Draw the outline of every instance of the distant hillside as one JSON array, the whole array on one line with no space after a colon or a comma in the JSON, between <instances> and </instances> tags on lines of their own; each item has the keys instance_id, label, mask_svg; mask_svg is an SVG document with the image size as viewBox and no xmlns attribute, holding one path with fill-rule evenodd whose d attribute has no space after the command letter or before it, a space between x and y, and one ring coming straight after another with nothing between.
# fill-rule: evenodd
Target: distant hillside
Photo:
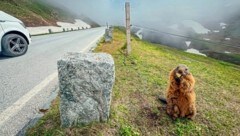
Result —
<instances>
[{"instance_id":1,"label":"distant hillside","mask_svg":"<svg viewBox=\"0 0 240 136\"><path fill-rule=\"evenodd\" d=\"M28 27L39 26L48 26L50 25L57 26L56 22L58 21L69 22L74 22L74 18L79 18L69 12L63 10L58 8L47 5L36 0L0 0L0 10L1 10L18 18L24 22ZM90 20L85 19L84 21L89 24L93 26L97 26L97 24ZM80 17L80 19L85 18L87 17Z\"/></svg>"},{"instance_id":2,"label":"distant hillside","mask_svg":"<svg viewBox=\"0 0 240 136\"><path fill-rule=\"evenodd\" d=\"M137 27L133 27L132 31L135 35L140 32L141 39L154 43L162 44L176 48L186 51L192 49L194 49L199 52L206 55L206 56L221 60L240 65L240 14L234 14L226 19L221 21L217 21L209 22L189 20L185 23L180 22L165 28L157 28L153 30L149 29L142 29ZM199 29L199 32L195 31ZM198 33L200 32L206 32L204 33ZM191 42L188 44L185 42ZM240 9L239 12L240 13Z\"/></svg>"},{"instance_id":3,"label":"distant hillside","mask_svg":"<svg viewBox=\"0 0 240 136\"><path fill-rule=\"evenodd\" d=\"M240 24L240 15L237 15L233 17L226 23L228 23L228 27L226 29L226 36L227 36L240 39L239 36L240 38L240 26L239 28Z\"/></svg>"}]
</instances>

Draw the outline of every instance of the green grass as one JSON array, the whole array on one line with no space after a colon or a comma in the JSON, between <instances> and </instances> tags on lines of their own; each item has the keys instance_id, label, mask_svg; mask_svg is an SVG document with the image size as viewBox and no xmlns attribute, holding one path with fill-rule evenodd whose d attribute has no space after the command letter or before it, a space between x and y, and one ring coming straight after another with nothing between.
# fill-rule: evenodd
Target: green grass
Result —
<instances>
[{"instance_id":1,"label":"green grass","mask_svg":"<svg viewBox=\"0 0 240 136\"><path fill-rule=\"evenodd\" d=\"M33 128L29 129L27 135L87 135L117 135L130 136L147 135L151 136L162 135L192 135L238 135L240 132L240 112L239 108L240 102L240 70L239 66L209 58L184 52L165 46L149 43L132 37L132 54L126 58L122 53L125 43L125 35L123 30L119 28L115 28L114 33L114 39L112 43L108 43L100 42L95 52L106 52L112 55L114 59L116 67L116 81L113 90L110 118L108 122L102 123L94 123L83 127L67 128L60 128L59 98L54 101L50 110ZM197 117L192 121L185 119L178 119L174 121L167 116L163 105L156 98L160 95L164 96L166 92L169 71L179 64L184 64L188 65L196 80L195 90L197 97Z\"/></svg>"},{"instance_id":2,"label":"green grass","mask_svg":"<svg viewBox=\"0 0 240 136\"><path fill-rule=\"evenodd\" d=\"M1 10L18 18L24 22L27 26L36 26L53 25L57 25L56 22L59 21L64 21L73 22L73 16L58 8L55 8L51 6L49 6L36 0L0 0L0 10Z\"/></svg>"}]
</instances>

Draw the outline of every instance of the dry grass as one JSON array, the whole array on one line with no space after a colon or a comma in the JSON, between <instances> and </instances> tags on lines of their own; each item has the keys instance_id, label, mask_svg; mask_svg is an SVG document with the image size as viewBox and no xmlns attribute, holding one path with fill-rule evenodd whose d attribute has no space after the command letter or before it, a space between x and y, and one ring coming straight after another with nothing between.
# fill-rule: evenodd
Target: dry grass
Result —
<instances>
[{"instance_id":1,"label":"dry grass","mask_svg":"<svg viewBox=\"0 0 240 136\"><path fill-rule=\"evenodd\" d=\"M240 70L238 66L208 58L187 53L164 46L151 44L140 40L136 38L132 37L132 46L133 50L131 55L126 58L121 52L125 44L125 36L123 32L120 28L115 28L114 35L114 39L112 43L107 43L101 42L95 52L106 52L111 54L114 58L116 66L116 81L113 91L110 120L105 123L94 123L87 126L68 129L64 129L60 127L58 105L59 101L58 98L48 113L41 119L37 125L28 131L28 135L117 135L122 135L126 136L143 135L153 136L158 135L238 135L240 132L240 108ZM156 98L160 95L164 95L167 86L168 74L170 70L179 64L185 64L189 66L191 71L197 80L195 89L197 96L197 115L194 121L190 121L185 119L179 119L174 121L166 115L164 106Z\"/></svg>"}]
</instances>

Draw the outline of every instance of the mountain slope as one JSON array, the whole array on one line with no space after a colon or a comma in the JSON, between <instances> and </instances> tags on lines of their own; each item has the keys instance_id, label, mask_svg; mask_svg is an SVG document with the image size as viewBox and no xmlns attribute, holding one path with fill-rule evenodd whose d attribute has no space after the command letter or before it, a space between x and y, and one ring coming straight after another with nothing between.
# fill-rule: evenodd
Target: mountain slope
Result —
<instances>
[{"instance_id":1,"label":"mountain slope","mask_svg":"<svg viewBox=\"0 0 240 136\"><path fill-rule=\"evenodd\" d=\"M45 3L43 3L37 0L0 0L0 10L1 10L20 19L21 20L29 27L40 26L49 26L49 25L53 26L57 26L57 21L68 22L72 22L73 24L75 17L80 19L93 26L91 27L98 26L94 21L90 20L86 17L82 16L78 16L74 15L68 11L63 10L59 8L51 6Z\"/></svg>"},{"instance_id":2,"label":"mountain slope","mask_svg":"<svg viewBox=\"0 0 240 136\"><path fill-rule=\"evenodd\" d=\"M72 17L68 15L65 14L62 10L50 7L44 4L40 3L35 0L1 0L0 3L0 10L1 10L18 18L24 22L27 26L36 26L57 25L56 22L58 20L65 21L69 21L73 22L74 21Z\"/></svg>"}]
</instances>

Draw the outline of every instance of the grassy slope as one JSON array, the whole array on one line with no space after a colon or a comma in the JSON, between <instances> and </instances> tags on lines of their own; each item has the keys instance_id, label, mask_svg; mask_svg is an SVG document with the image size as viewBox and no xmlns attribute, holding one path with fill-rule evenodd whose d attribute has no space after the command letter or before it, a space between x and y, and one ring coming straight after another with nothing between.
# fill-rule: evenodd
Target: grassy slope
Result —
<instances>
[{"instance_id":1,"label":"grassy slope","mask_svg":"<svg viewBox=\"0 0 240 136\"><path fill-rule=\"evenodd\" d=\"M36 26L53 25L57 25L56 22L57 21L67 21L71 22L75 21L71 18L74 18L65 12L59 9L48 6L45 4L40 3L36 0L0 0L0 10L1 10L18 18L24 22L27 26Z\"/></svg>"},{"instance_id":2,"label":"grassy slope","mask_svg":"<svg viewBox=\"0 0 240 136\"><path fill-rule=\"evenodd\" d=\"M133 37L132 44L133 52L126 60L120 52L124 45L125 41L125 35L121 29L115 29L114 36L114 41L110 43L101 42L95 52L106 52L113 55L116 65L116 80L113 91L110 120L105 123L94 123L88 126L68 129L64 129L60 127L60 123L58 107L59 103L59 97L55 100L50 111L40 120L36 126L28 130L28 135L87 135L124 135L128 136L141 135L150 135L148 136L162 135L236 135L240 133L240 111L239 107L240 101L240 70L238 66L208 58L183 52L175 49L164 46L151 44ZM164 105L160 104L156 98L159 95L164 95L167 84L169 71L181 63L188 65L196 79L196 84L195 89L197 96L197 106L198 112L194 121L179 119L175 121L171 120L166 114L164 109Z\"/></svg>"}]
</instances>

